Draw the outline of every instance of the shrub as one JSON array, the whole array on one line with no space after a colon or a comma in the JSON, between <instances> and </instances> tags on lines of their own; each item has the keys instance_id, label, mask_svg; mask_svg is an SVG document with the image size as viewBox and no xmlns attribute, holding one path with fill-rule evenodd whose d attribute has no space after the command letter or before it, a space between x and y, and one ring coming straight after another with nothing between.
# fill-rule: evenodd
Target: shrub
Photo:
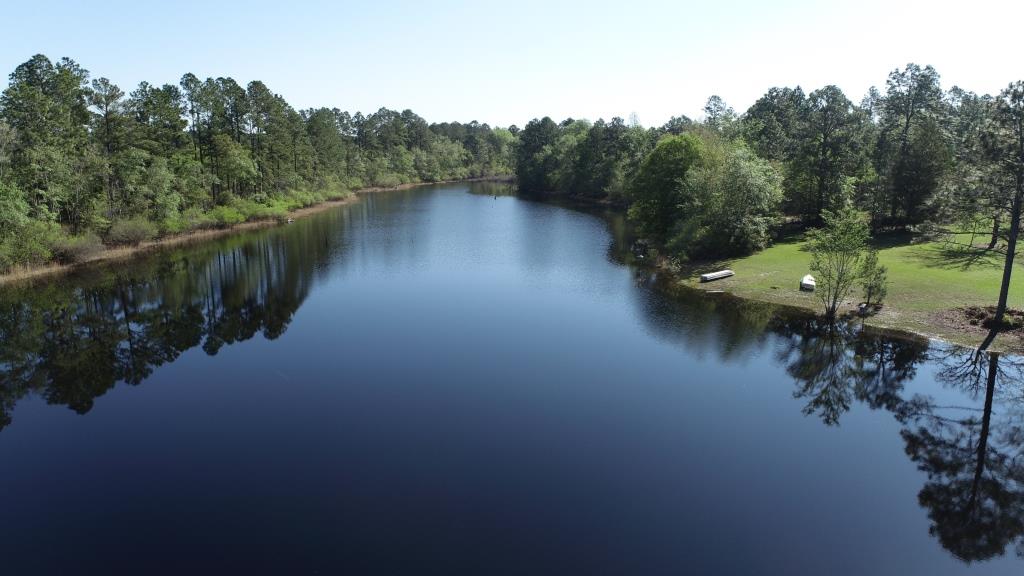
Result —
<instances>
[{"instance_id":1,"label":"shrub","mask_svg":"<svg viewBox=\"0 0 1024 576\"><path fill-rule=\"evenodd\" d=\"M0 235L6 235L5 233L19 229L24 226L29 222L29 206L25 200L23 194L15 187L11 184L0 182Z\"/></svg>"},{"instance_id":2,"label":"shrub","mask_svg":"<svg viewBox=\"0 0 1024 576\"><path fill-rule=\"evenodd\" d=\"M375 179L375 183L378 187L387 188L393 188L403 184L403 179L400 175L392 173L386 173L379 176Z\"/></svg>"},{"instance_id":3,"label":"shrub","mask_svg":"<svg viewBox=\"0 0 1024 576\"><path fill-rule=\"evenodd\" d=\"M5 273L9 271L13 265L12 247L7 242L0 238L0 273Z\"/></svg>"},{"instance_id":4,"label":"shrub","mask_svg":"<svg viewBox=\"0 0 1024 576\"><path fill-rule=\"evenodd\" d=\"M287 198L298 207L306 207L314 204L318 201L315 195L308 191L303 189L292 189L287 192Z\"/></svg>"},{"instance_id":5,"label":"shrub","mask_svg":"<svg viewBox=\"0 0 1024 576\"><path fill-rule=\"evenodd\" d=\"M61 231L58 225L52 222L36 221L31 221L21 229L14 245L15 263L32 264L42 264L50 261L52 257L51 247L60 237Z\"/></svg>"},{"instance_id":6,"label":"shrub","mask_svg":"<svg viewBox=\"0 0 1024 576\"><path fill-rule=\"evenodd\" d=\"M182 214L180 228L181 231L210 229L218 227L218 222L209 214L197 208L191 208Z\"/></svg>"},{"instance_id":7,"label":"shrub","mask_svg":"<svg viewBox=\"0 0 1024 576\"><path fill-rule=\"evenodd\" d=\"M90 232L79 236L64 237L56 241L52 248L53 257L57 261L64 264L72 264L86 261L96 256L104 250L104 246L101 240L96 234Z\"/></svg>"},{"instance_id":8,"label":"shrub","mask_svg":"<svg viewBox=\"0 0 1024 576\"><path fill-rule=\"evenodd\" d=\"M887 293L888 281L886 267L878 264L878 259L877 252L873 250L868 252L864 259L862 266L862 280L861 282L865 299L865 305L868 307L881 304Z\"/></svg>"},{"instance_id":9,"label":"shrub","mask_svg":"<svg viewBox=\"0 0 1024 576\"><path fill-rule=\"evenodd\" d=\"M184 231L189 228L188 223L184 217L177 215L163 219L157 223L161 235L177 234Z\"/></svg>"},{"instance_id":10,"label":"shrub","mask_svg":"<svg viewBox=\"0 0 1024 576\"><path fill-rule=\"evenodd\" d=\"M107 233L107 242L112 245L121 245L136 246L142 242L154 238L158 232L157 226L153 223L143 218L134 218L134 219L114 221Z\"/></svg>"},{"instance_id":11,"label":"shrub","mask_svg":"<svg viewBox=\"0 0 1024 576\"><path fill-rule=\"evenodd\" d=\"M289 208L288 204L273 200L266 202L259 202L252 200L234 200L229 207L239 214L246 221L256 220L277 219L281 220L286 218Z\"/></svg>"},{"instance_id":12,"label":"shrub","mask_svg":"<svg viewBox=\"0 0 1024 576\"><path fill-rule=\"evenodd\" d=\"M52 252L51 247L61 238L61 231L58 225L52 222L35 220L29 220L15 230L0 230L5 234L0 234L0 271L6 272L17 265L33 265L44 264L52 260Z\"/></svg>"},{"instance_id":13,"label":"shrub","mask_svg":"<svg viewBox=\"0 0 1024 576\"><path fill-rule=\"evenodd\" d=\"M269 200L269 205L272 210L275 211L275 214L279 213L286 216L288 212L301 207L299 203L293 199L289 198L274 198Z\"/></svg>"},{"instance_id":14,"label":"shrub","mask_svg":"<svg viewBox=\"0 0 1024 576\"><path fill-rule=\"evenodd\" d=\"M326 187L322 189L321 196L322 200L334 200L348 197L351 193L346 187L339 185L337 186Z\"/></svg>"},{"instance_id":15,"label":"shrub","mask_svg":"<svg viewBox=\"0 0 1024 576\"><path fill-rule=\"evenodd\" d=\"M208 213L208 217L214 222L217 227L226 228L244 222L247 218L236 209L230 206L217 206Z\"/></svg>"}]
</instances>

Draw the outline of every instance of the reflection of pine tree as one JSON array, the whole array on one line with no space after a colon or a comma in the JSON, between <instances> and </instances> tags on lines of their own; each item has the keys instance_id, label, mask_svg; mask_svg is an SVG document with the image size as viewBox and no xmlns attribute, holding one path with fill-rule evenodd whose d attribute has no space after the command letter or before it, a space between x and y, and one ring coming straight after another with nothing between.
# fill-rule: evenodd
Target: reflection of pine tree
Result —
<instances>
[{"instance_id":1,"label":"reflection of pine tree","mask_svg":"<svg viewBox=\"0 0 1024 576\"><path fill-rule=\"evenodd\" d=\"M927 510L932 523L930 530L952 554L968 562L988 559L1004 554L1007 546L1016 543L1018 555L1024 556L1024 416L1020 405L1021 365L1005 366L998 355L972 352L946 357L947 367L939 376L947 383L970 393L985 396L981 413L964 413L964 407L937 406L930 398L917 397L905 406L899 417L907 424L902 433L908 455L929 478L919 494L919 501ZM1004 397L998 412L993 408L996 398L1001 392Z\"/></svg>"},{"instance_id":2,"label":"reflection of pine tree","mask_svg":"<svg viewBox=\"0 0 1024 576\"><path fill-rule=\"evenodd\" d=\"M974 397L985 398L981 408L937 405L931 396L917 395L909 399L902 398L903 383L912 378L928 347L926 342L888 338L858 330L848 324L831 327L813 321L782 323L777 329L785 344L778 354L797 383L794 397L807 400L803 413L816 414L828 425L836 425L855 399L871 407L889 409L905 427L901 432L908 455L929 478L919 494L919 502L925 507L932 522L930 531L946 549L965 561L983 560L1004 554L1007 547L1016 544L1018 554L1024 555L1024 365L994 355L952 348L937 359L944 364L939 380Z\"/></svg>"}]
</instances>

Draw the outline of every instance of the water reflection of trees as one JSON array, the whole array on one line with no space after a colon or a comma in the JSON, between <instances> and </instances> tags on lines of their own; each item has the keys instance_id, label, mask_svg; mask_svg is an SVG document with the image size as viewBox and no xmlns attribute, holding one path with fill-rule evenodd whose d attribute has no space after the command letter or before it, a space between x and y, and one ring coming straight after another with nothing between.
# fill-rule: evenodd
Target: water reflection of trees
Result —
<instances>
[{"instance_id":1,"label":"water reflection of trees","mask_svg":"<svg viewBox=\"0 0 1024 576\"><path fill-rule=\"evenodd\" d=\"M965 562L980 561L1003 555L1008 547L1015 546L1018 554L1024 557L1024 364L1021 359L956 348L936 351L930 358L941 366L936 378L948 389L958 391L965 402L944 403L925 393L906 398L902 386L916 374L916 366L927 357L928 343L866 332L853 325L830 327L812 321L783 323L775 331L783 337L779 357L796 383L795 397L806 401L803 413L818 415L826 425L836 425L855 400L893 413L900 425L907 455L928 477L917 498L931 520L930 532L946 549Z\"/></svg>"},{"instance_id":2,"label":"water reflection of trees","mask_svg":"<svg viewBox=\"0 0 1024 576\"><path fill-rule=\"evenodd\" d=\"M915 396L896 413L904 425L902 433L908 455L927 476L927 482L918 495L920 504L927 509L931 523L930 532L957 557L968 562L984 560L1003 555L1009 546L1015 546L1017 555L1024 557L1024 413L1021 404L1023 366L1020 359L972 351L955 350L945 356L939 379L976 400L983 400L980 408L939 404L929 397Z\"/></svg>"},{"instance_id":3,"label":"water reflection of trees","mask_svg":"<svg viewBox=\"0 0 1024 576\"><path fill-rule=\"evenodd\" d=\"M175 360L185 351L198 346L212 356L225 346L249 339L259 333L272 340L284 333L294 314L308 294L316 272L338 244L331 230L334 215L327 214L283 229L229 238L215 243L160 254L126 264L90 270L75 278L0 291L0 416L0 429L9 424L15 403L31 391L40 394L50 404L65 405L79 413L89 412L95 399L119 382L137 385L149 377L155 368Z\"/></svg>"},{"instance_id":4,"label":"water reflection of trees","mask_svg":"<svg viewBox=\"0 0 1024 576\"><path fill-rule=\"evenodd\" d=\"M930 520L930 533L951 553L967 563L1002 556L1011 548L1024 558L1024 359L952 347L931 347L926 339L900 337L864 328L857 323L830 325L808 315L789 313L784 309L696 293L639 273L639 284L656 288L640 290L638 298L653 332L699 352L711 350L724 362L773 343L777 359L795 381L794 397L803 403L803 412L833 427L857 403L891 412L899 424L907 455L927 477L918 497ZM904 389L927 360L930 369L937 367L935 392L910 394Z\"/></svg>"},{"instance_id":5,"label":"water reflection of trees","mask_svg":"<svg viewBox=\"0 0 1024 576\"><path fill-rule=\"evenodd\" d=\"M830 324L815 318L778 323L774 331L782 337L778 356L798 386L793 397L807 401L803 410L806 415L817 414L826 425L835 425L855 400L866 404L873 409L883 408L892 411L899 406L904 383L915 376L918 364L926 358L928 347L927 340L915 338L895 338L880 332L865 330L854 324Z\"/></svg>"}]
</instances>

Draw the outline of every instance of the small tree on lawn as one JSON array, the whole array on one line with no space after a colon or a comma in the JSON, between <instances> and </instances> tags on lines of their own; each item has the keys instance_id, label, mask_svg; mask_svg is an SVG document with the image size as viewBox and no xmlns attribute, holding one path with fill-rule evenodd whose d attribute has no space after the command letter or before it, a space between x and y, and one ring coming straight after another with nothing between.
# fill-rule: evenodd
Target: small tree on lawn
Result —
<instances>
[{"instance_id":1,"label":"small tree on lawn","mask_svg":"<svg viewBox=\"0 0 1024 576\"><path fill-rule=\"evenodd\" d=\"M810 232L810 250L812 254L810 269L818 275L818 288L816 293L824 304L826 318L831 321L835 319L838 308L862 276L864 255L869 237L869 229L866 221L858 212L851 208L845 208L835 212L826 210L822 212L824 227Z\"/></svg>"},{"instance_id":2,"label":"small tree on lawn","mask_svg":"<svg viewBox=\"0 0 1024 576\"><path fill-rule=\"evenodd\" d=\"M878 255L876 250L870 250L864 258L862 266L861 277L862 277L861 284L863 288L865 301L865 306L869 308L873 303L880 304L887 294L887 287L888 283L886 267L878 264Z\"/></svg>"}]
</instances>

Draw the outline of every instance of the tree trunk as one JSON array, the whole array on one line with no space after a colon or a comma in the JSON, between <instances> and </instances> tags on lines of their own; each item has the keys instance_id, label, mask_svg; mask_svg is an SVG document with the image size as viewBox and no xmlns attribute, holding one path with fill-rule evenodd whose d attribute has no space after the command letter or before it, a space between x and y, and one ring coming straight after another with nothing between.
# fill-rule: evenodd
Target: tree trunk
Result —
<instances>
[{"instance_id":1,"label":"tree trunk","mask_svg":"<svg viewBox=\"0 0 1024 576\"><path fill-rule=\"evenodd\" d=\"M1012 271L1015 259L1016 245L1019 233L1022 204L1024 193L1024 175L1018 173L1015 191L1011 211L1011 219L1002 279L999 298L994 319L994 326L997 330L1001 328L1006 309Z\"/></svg>"},{"instance_id":2,"label":"tree trunk","mask_svg":"<svg viewBox=\"0 0 1024 576\"><path fill-rule=\"evenodd\" d=\"M1014 155L1014 194L1012 203L1010 228L999 299L994 320L994 330L1001 328L1006 308L1011 274L1015 259L1016 245L1019 233L1021 212L1024 199L1024 117L1018 113L1015 120L1016 149Z\"/></svg>"},{"instance_id":3,"label":"tree trunk","mask_svg":"<svg viewBox=\"0 0 1024 576\"><path fill-rule=\"evenodd\" d=\"M1000 221L998 213L997 215L993 216L993 223L990 242L987 247L988 250L992 250L996 247L1000 230Z\"/></svg>"}]
</instances>

